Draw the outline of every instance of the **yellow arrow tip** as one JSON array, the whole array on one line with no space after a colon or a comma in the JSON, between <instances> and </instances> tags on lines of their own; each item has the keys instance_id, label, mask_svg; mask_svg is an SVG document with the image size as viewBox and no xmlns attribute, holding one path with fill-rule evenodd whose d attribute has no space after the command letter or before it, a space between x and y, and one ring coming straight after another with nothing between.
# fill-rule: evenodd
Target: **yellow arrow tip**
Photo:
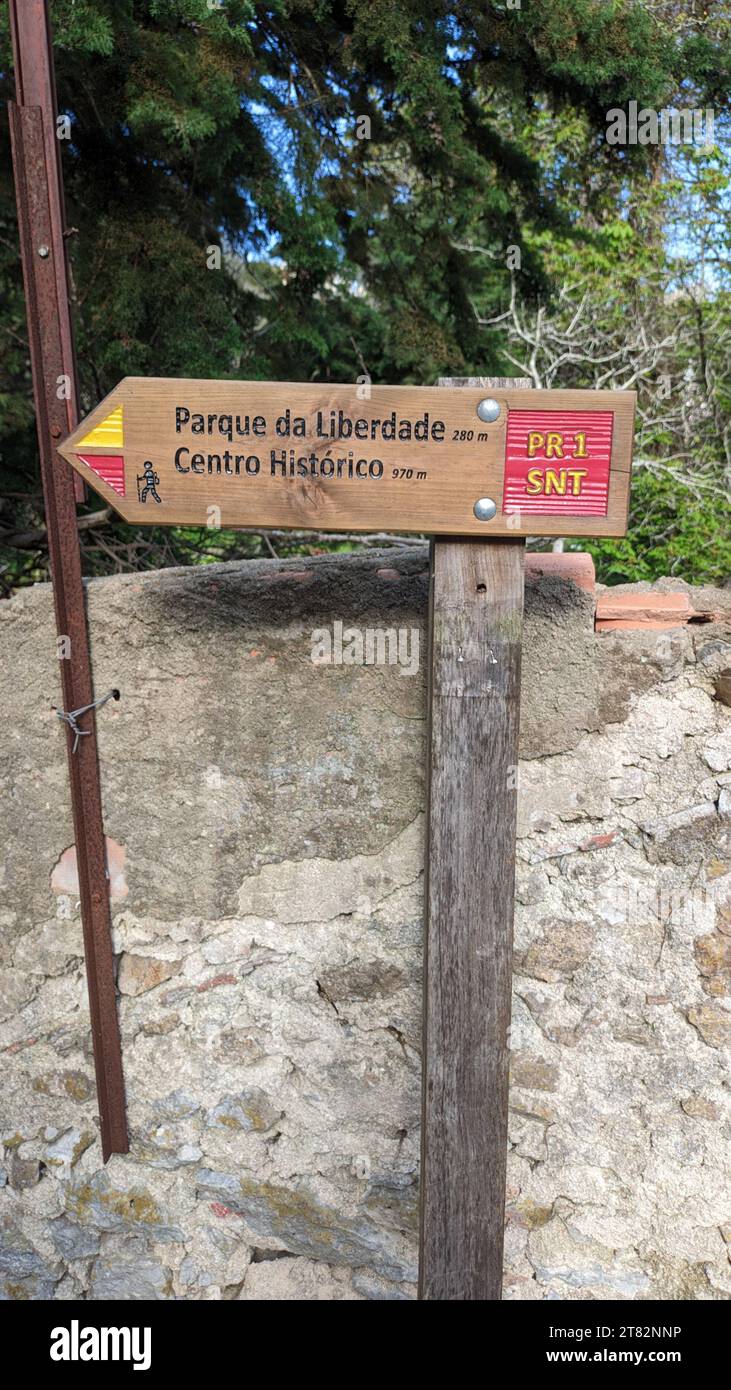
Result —
<instances>
[{"instance_id":1,"label":"yellow arrow tip","mask_svg":"<svg viewBox=\"0 0 731 1390\"><path fill-rule=\"evenodd\" d=\"M76 444L76 449L91 447L124 448L123 423L123 405L120 405L106 417Z\"/></svg>"}]
</instances>

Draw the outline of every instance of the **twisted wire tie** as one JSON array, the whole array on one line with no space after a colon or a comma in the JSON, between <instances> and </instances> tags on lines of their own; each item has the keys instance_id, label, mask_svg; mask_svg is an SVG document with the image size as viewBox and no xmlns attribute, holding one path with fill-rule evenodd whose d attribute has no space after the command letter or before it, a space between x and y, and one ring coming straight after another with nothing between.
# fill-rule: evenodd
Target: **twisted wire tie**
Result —
<instances>
[{"instance_id":1,"label":"twisted wire tie","mask_svg":"<svg viewBox=\"0 0 731 1390\"><path fill-rule=\"evenodd\" d=\"M77 750L79 739L90 734L91 730L78 728L78 719L93 709L101 708L109 699L120 700L120 689L114 688L101 697L82 707L73 711L67 712L56 708L55 711L58 719L67 724L75 736L72 751L75 755Z\"/></svg>"}]
</instances>

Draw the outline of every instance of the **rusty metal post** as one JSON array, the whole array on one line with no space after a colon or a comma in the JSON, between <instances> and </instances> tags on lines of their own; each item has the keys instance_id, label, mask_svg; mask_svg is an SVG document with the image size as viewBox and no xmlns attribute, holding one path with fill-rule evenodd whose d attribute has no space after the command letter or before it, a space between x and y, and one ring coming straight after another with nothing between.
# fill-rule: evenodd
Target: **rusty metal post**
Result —
<instances>
[{"instance_id":1,"label":"rusty metal post","mask_svg":"<svg viewBox=\"0 0 731 1390\"><path fill-rule=\"evenodd\" d=\"M56 135L57 101L47 0L9 0L16 97L18 106L36 106L41 108L46 148L55 152L49 162L48 196L50 220L50 246L58 272L56 276L57 311L61 348L61 370L68 383L65 436L78 422L78 389L73 331L68 289L69 285L62 166L57 154ZM86 501L87 491L81 477L74 475L75 496L78 502Z\"/></svg>"},{"instance_id":2,"label":"rusty metal post","mask_svg":"<svg viewBox=\"0 0 731 1390\"><path fill-rule=\"evenodd\" d=\"M71 400L57 395L60 376L75 380L55 117L48 106L54 99L47 5L41 0L10 0L19 103L10 103L10 126L38 437L57 628L69 655L59 661L64 711L75 711L91 703L94 698L77 525L73 473L54 447L75 423L75 390ZM79 739L75 752L72 729L66 728L68 762L102 1144L104 1162L112 1152L128 1152L124 1085L116 1004L109 896L94 710L84 717L89 736ZM39 104L25 104L30 89L39 96Z\"/></svg>"}]
</instances>

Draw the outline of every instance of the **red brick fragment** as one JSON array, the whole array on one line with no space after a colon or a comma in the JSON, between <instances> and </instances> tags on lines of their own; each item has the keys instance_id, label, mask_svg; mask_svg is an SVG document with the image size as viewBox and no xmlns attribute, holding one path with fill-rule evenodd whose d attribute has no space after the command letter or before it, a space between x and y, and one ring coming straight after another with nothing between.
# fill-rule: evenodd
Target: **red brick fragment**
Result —
<instances>
[{"instance_id":1,"label":"red brick fragment","mask_svg":"<svg viewBox=\"0 0 731 1390\"><path fill-rule=\"evenodd\" d=\"M218 1217L222 1218L236 1214L233 1210L218 1202L214 1202L210 1204L210 1210Z\"/></svg>"},{"instance_id":2,"label":"red brick fragment","mask_svg":"<svg viewBox=\"0 0 731 1390\"><path fill-rule=\"evenodd\" d=\"M28 1047L35 1045L39 1041L35 1036L17 1041L1 1050L7 1054L14 1055Z\"/></svg>"},{"instance_id":3,"label":"red brick fragment","mask_svg":"<svg viewBox=\"0 0 731 1390\"><path fill-rule=\"evenodd\" d=\"M202 982L196 986L197 992L206 992L222 985L237 983L237 978L232 974L221 974Z\"/></svg>"},{"instance_id":4,"label":"red brick fragment","mask_svg":"<svg viewBox=\"0 0 731 1390\"><path fill-rule=\"evenodd\" d=\"M687 594L683 593L662 594L650 591L645 593L603 594L598 598L596 614L596 630L608 630L620 628L663 628L682 627L692 620L709 621L712 615L698 612L693 607Z\"/></svg>"},{"instance_id":5,"label":"red brick fragment","mask_svg":"<svg viewBox=\"0 0 731 1390\"><path fill-rule=\"evenodd\" d=\"M607 847L615 841L618 831L612 831L604 834L598 834L590 837L579 845L580 851L584 852Z\"/></svg>"},{"instance_id":6,"label":"red brick fragment","mask_svg":"<svg viewBox=\"0 0 731 1390\"><path fill-rule=\"evenodd\" d=\"M526 554L525 565L526 578L538 577L542 575L553 576L575 583L580 588L593 595L595 590L595 568L592 556L584 552L530 552Z\"/></svg>"}]
</instances>

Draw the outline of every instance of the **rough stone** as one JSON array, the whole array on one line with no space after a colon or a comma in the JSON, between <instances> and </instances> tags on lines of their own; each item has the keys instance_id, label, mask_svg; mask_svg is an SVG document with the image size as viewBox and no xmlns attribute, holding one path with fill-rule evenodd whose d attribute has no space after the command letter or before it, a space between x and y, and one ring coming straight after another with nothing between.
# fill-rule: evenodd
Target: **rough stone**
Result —
<instances>
[{"instance_id":1,"label":"rough stone","mask_svg":"<svg viewBox=\"0 0 731 1390\"><path fill-rule=\"evenodd\" d=\"M18 942L15 953L15 962L31 981L34 975L49 976L61 975L74 967L83 957L83 937L79 920L66 921L56 919L26 931Z\"/></svg>"},{"instance_id":2,"label":"rough stone","mask_svg":"<svg viewBox=\"0 0 731 1390\"><path fill-rule=\"evenodd\" d=\"M146 993L179 973L182 964L178 961L162 960L153 958L125 953L120 960L118 976L118 987L122 994L136 996Z\"/></svg>"},{"instance_id":3,"label":"rough stone","mask_svg":"<svg viewBox=\"0 0 731 1390\"><path fill-rule=\"evenodd\" d=\"M52 1297L59 1273L32 1244L29 1238L9 1215L2 1215L0 1219L0 1301L7 1301L48 1299Z\"/></svg>"},{"instance_id":4,"label":"rough stone","mask_svg":"<svg viewBox=\"0 0 731 1390\"><path fill-rule=\"evenodd\" d=\"M321 979L321 984L328 998L335 1000L363 1000L388 997L397 993L408 982L404 971L391 962L376 959L368 962L354 962L323 972Z\"/></svg>"},{"instance_id":5,"label":"rough stone","mask_svg":"<svg viewBox=\"0 0 731 1390\"><path fill-rule=\"evenodd\" d=\"M0 968L0 1022L12 1017L35 996L39 983L26 973L12 968Z\"/></svg>"},{"instance_id":6,"label":"rough stone","mask_svg":"<svg viewBox=\"0 0 731 1390\"><path fill-rule=\"evenodd\" d=\"M62 1215L49 1223L49 1234L59 1254L68 1261L86 1258L98 1254L101 1236L99 1230L82 1226Z\"/></svg>"},{"instance_id":7,"label":"rough stone","mask_svg":"<svg viewBox=\"0 0 731 1390\"><path fill-rule=\"evenodd\" d=\"M512 1052L510 1063L510 1073L512 1085L518 1088L547 1091L555 1091L558 1085L559 1073L558 1067L538 1055L533 1055L522 1052Z\"/></svg>"},{"instance_id":8,"label":"rough stone","mask_svg":"<svg viewBox=\"0 0 731 1390\"><path fill-rule=\"evenodd\" d=\"M716 772L723 773L731 768L731 731L725 729L708 742L702 749L702 755L708 766Z\"/></svg>"},{"instance_id":9,"label":"rough stone","mask_svg":"<svg viewBox=\"0 0 731 1390\"><path fill-rule=\"evenodd\" d=\"M266 1182L253 1182L247 1178L203 1169L197 1174L198 1194L204 1197L216 1198L243 1217L258 1235L273 1237L286 1251L335 1264L358 1266L367 1264L387 1279L414 1280L415 1270L403 1245L368 1219L357 1218L351 1222L343 1213L321 1204L305 1188L282 1188Z\"/></svg>"},{"instance_id":10,"label":"rough stone","mask_svg":"<svg viewBox=\"0 0 731 1390\"><path fill-rule=\"evenodd\" d=\"M384 1279L367 1268L354 1270L351 1276L352 1286L355 1292L362 1294L365 1299L372 1301L415 1301L417 1297L416 1285L405 1283L394 1283Z\"/></svg>"},{"instance_id":11,"label":"rough stone","mask_svg":"<svg viewBox=\"0 0 731 1390\"><path fill-rule=\"evenodd\" d=\"M596 1298L618 1293L622 1298L632 1298L644 1293L650 1288L650 1280L632 1251L624 1259L600 1240L585 1234L565 1219L555 1216L553 1220L533 1230L529 1238L529 1256L539 1283L566 1286L584 1291L594 1289Z\"/></svg>"},{"instance_id":12,"label":"rough stone","mask_svg":"<svg viewBox=\"0 0 731 1390\"><path fill-rule=\"evenodd\" d=\"M708 992L717 995L727 995L731 993L731 937L720 931L716 930L703 936L697 937L694 942L694 952L699 971L704 978L704 986Z\"/></svg>"},{"instance_id":13,"label":"rough stone","mask_svg":"<svg viewBox=\"0 0 731 1390\"><path fill-rule=\"evenodd\" d=\"M418 1185L414 1176L410 1175L374 1178L370 1180L364 1203L365 1210L377 1221L387 1227L401 1231L417 1231L419 1222Z\"/></svg>"},{"instance_id":14,"label":"rough stone","mask_svg":"<svg viewBox=\"0 0 731 1390\"><path fill-rule=\"evenodd\" d=\"M146 1235L160 1243L182 1240L182 1233L178 1227L169 1226L162 1221L158 1206L148 1190L137 1185L121 1188L114 1186L107 1171L101 1170L87 1179L83 1176L72 1179L65 1191L66 1211L70 1217L83 1225L92 1226L101 1231L126 1231L134 1233L142 1229Z\"/></svg>"},{"instance_id":15,"label":"rough stone","mask_svg":"<svg viewBox=\"0 0 731 1390\"><path fill-rule=\"evenodd\" d=\"M201 1107L201 1101L185 1088L179 1088L161 1097L156 1097L153 1102L153 1109L160 1118L167 1120L180 1120L196 1113Z\"/></svg>"},{"instance_id":16,"label":"rough stone","mask_svg":"<svg viewBox=\"0 0 731 1390\"><path fill-rule=\"evenodd\" d=\"M89 1297L98 1300L125 1300L129 1301L160 1300L171 1298L171 1271L150 1254L144 1242L133 1237L122 1243L111 1246L103 1251L94 1263Z\"/></svg>"},{"instance_id":17,"label":"rough stone","mask_svg":"<svg viewBox=\"0 0 731 1390\"><path fill-rule=\"evenodd\" d=\"M354 1289L349 1270L300 1258L279 1258L250 1265L239 1298L244 1301L327 1301L362 1300L364 1295Z\"/></svg>"},{"instance_id":18,"label":"rough stone","mask_svg":"<svg viewBox=\"0 0 731 1390\"><path fill-rule=\"evenodd\" d=\"M47 1166L55 1166L71 1168L75 1166L83 1155L95 1141L97 1136L92 1130L81 1130L77 1128L72 1128L57 1137L45 1147L44 1162Z\"/></svg>"},{"instance_id":19,"label":"rough stone","mask_svg":"<svg viewBox=\"0 0 731 1390\"><path fill-rule=\"evenodd\" d=\"M702 1005L688 1010L688 1020L698 1031L705 1042L712 1047L724 1048L731 1045L731 1013L713 1005Z\"/></svg>"},{"instance_id":20,"label":"rough stone","mask_svg":"<svg viewBox=\"0 0 731 1390\"><path fill-rule=\"evenodd\" d=\"M541 1206L529 1197L516 1202L508 1203L506 1210L506 1214L509 1221L513 1221L528 1230L538 1229L552 1219L554 1209L553 1206Z\"/></svg>"},{"instance_id":21,"label":"rough stone","mask_svg":"<svg viewBox=\"0 0 731 1390\"><path fill-rule=\"evenodd\" d=\"M63 737L51 707L59 701L51 593L42 585L0 605L6 662L0 672L0 817L6 892L0 923L1 1168L40 1163L41 1181L21 1190L0 1186L0 1298L414 1299L420 1125L425 669L406 681L395 668L327 668L310 661L311 631L333 621L425 629L429 583L426 548L401 551L205 567L91 581L87 586L95 685L124 691L98 718L107 833L125 853L126 897L112 901L131 1149L102 1168L77 898L72 879L50 879L73 840ZM550 575L527 582L517 869L505 1290L506 1299L729 1299L727 1215L731 1205L724 1056L729 1027L727 942L731 937L731 823L727 814L729 710L718 697L716 675L729 666L731 594L688 592L693 610L727 617L678 631L594 631L592 597ZM20 740L13 714L20 697L27 714ZM658 592L686 592L674 579Z\"/></svg>"},{"instance_id":22,"label":"rough stone","mask_svg":"<svg viewBox=\"0 0 731 1390\"><path fill-rule=\"evenodd\" d=\"M717 1121L720 1117L720 1112L717 1106L711 1101L701 1096L691 1096L681 1100L681 1105L684 1112L691 1117L711 1121Z\"/></svg>"},{"instance_id":23,"label":"rough stone","mask_svg":"<svg viewBox=\"0 0 731 1390\"><path fill-rule=\"evenodd\" d=\"M542 921L543 935L531 944L518 965L526 975L548 982L572 977L588 958L591 952L594 934L588 924L580 921L548 920Z\"/></svg>"},{"instance_id":24,"label":"rough stone","mask_svg":"<svg viewBox=\"0 0 731 1390\"><path fill-rule=\"evenodd\" d=\"M282 1115L282 1111L270 1102L265 1092L258 1088L253 1088L241 1092L234 1096L223 1096L220 1101L209 1113L208 1124L233 1130L262 1132L271 1128Z\"/></svg>"},{"instance_id":25,"label":"rough stone","mask_svg":"<svg viewBox=\"0 0 731 1390\"><path fill-rule=\"evenodd\" d=\"M20 1158L17 1152L12 1154L9 1169L9 1176L10 1186L16 1190L21 1190L34 1187L40 1181L40 1166L38 1160Z\"/></svg>"},{"instance_id":26,"label":"rough stone","mask_svg":"<svg viewBox=\"0 0 731 1390\"><path fill-rule=\"evenodd\" d=\"M34 1078L32 1084L34 1091L41 1095L71 1100L80 1103L87 1102L94 1094L94 1082L92 1076L78 1069L66 1069L61 1071L39 1072Z\"/></svg>"}]
</instances>

